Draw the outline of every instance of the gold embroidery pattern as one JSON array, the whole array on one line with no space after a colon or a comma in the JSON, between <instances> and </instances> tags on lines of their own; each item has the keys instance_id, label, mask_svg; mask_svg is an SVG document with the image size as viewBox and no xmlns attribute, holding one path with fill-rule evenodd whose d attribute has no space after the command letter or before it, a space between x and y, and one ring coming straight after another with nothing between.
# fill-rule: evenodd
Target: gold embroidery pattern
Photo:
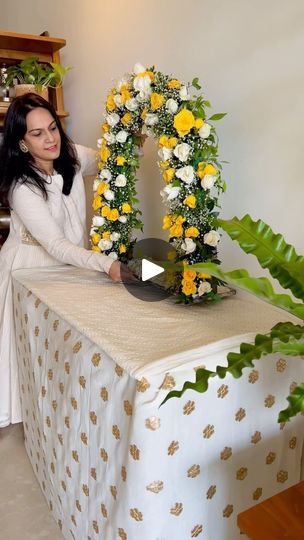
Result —
<instances>
[{"instance_id":1,"label":"gold embroidery pattern","mask_svg":"<svg viewBox=\"0 0 304 540\"><path fill-rule=\"evenodd\" d=\"M113 425L112 429L112 433L115 438L115 439L119 440L120 438L120 431L117 425Z\"/></svg>"},{"instance_id":2,"label":"gold embroidery pattern","mask_svg":"<svg viewBox=\"0 0 304 540\"><path fill-rule=\"evenodd\" d=\"M269 394L265 399L264 401L265 407L270 408L274 405L275 401L275 396Z\"/></svg>"},{"instance_id":3,"label":"gold embroidery pattern","mask_svg":"<svg viewBox=\"0 0 304 540\"><path fill-rule=\"evenodd\" d=\"M230 447L225 447L223 451L221 452L220 456L221 460L228 460L232 455L232 448Z\"/></svg>"},{"instance_id":4,"label":"gold embroidery pattern","mask_svg":"<svg viewBox=\"0 0 304 540\"><path fill-rule=\"evenodd\" d=\"M82 388L85 389L86 385L86 380L84 376L80 376L79 379L79 383Z\"/></svg>"},{"instance_id":5,"label":"gold embroidery pattern","mask_svg":"<svg viewBox=\"0 0 304 540\"><path fill-rule=\"evenodd\" d=\"M153 416L154 417L147 418L145 421L145 426L146 428L151 430L154 431L160 428L161 422L160 418Z\"/></svg>"},{"instance_id":6,"label":"gold embroidery pattern","mask_svg":"<svg viewBox=\"0 0 304 540\"><path fill-rule=\"evenodd\" d=\"M140 451L136 445L134 444L132 445L130 445L129 449L130 453L134 460L139 460L140 458Z\"/></svg>"},{"instance_id":7,"label":"gold embroidery pattern","mask_svg":"<svg viewBox=\"0 0 304 540\"><path fill-rule=\"evenodd\" d=\"M76 450L73 450L72 453L72 457L74 460L75 461L78 463L79 462L79 458L78 453Z\"/></svg>"},{"instance_id":8,"label":"gold embroidery pattern","mask_svg":"<svg viewBox=\"0 0 304 540\"><path fill-rule=\"evenodd\" d=\"M252 444L256 444L261 441L262 437L261 433L258 431L256 431L251 438L251 442Z\"/></svg>"},{"instance_id":9,"label":"gold embroidery pattern","mask_svg":"<svg viewBox=\"0 0 304 540\"><path fill-rule=\"evenodd\" d=\"M57 331L57 330L59 326L59 320L55 320L53 323L53 330L56 331Z\"/></svg>"},{"instance_id":10,"label":"gold embroidery pattern","mask_svg":"<svg viewBox=\"0 0 304 540\"><path fill-rule=\"evenodd\" d=\"M259 372L256 370L252 370L249 374L248 378L248 382L252 384L254 384L258 381L259 377Z\"/></svg>"},{"instance_id":11,"label":"gold embroidery pattern","mask_svg":"<svg viewBox=\"0 0 304 540\"><path fill-rule=\"evenodd\" d=\"M86 446L88 441L87 434L83 432L82 432L80 438L82 442L83 442Z\"/></svg>"},{"instance_id":12,"label":"gold embroidery pattern","mask_svg":"<svg viewBox=\"0 0 304 540\"><path fill-rule=\"evenodd\" d=\"M190 400L184 405L183 410L183 414L186 415L190 415L195 409L195 402Z\"/></svg>"},{"instance_id":13,"label":"gold embroidery pattern","mask_svg":"<svg viewBox=\"0 0 304 540\"><path fill-rule=\"evenodd\" d=\"M280 483L284 483L288 478L288 472L283 470L280 470L277 474L277 482Z\"/></svg>"},{"instance_id":14,"label":"gold embroidery pattern","mask_svg":"<svg viewBox=\"0 0 304 540\"><path fill-rule=\"evenodd\" d=\"M79 341L75 343L72 350L74 354L76 354L81 350L82 346L82 343L83 342Z\"/></svg>"},{"instance_id":15,"label":"gold embroidery pattern","mask_svg":"<svg viewBox=\"0 0 304 540\"><path fill-rule=\"evenodd\" d=\"M286 369L286 360L284 359L279 359L276 363L276 370L281 373Z\"/></svg>"},{"instance_id":16,"label":"gold embroidery pattern","mask_svg":"<svg viewBox=\"0 0 304 540\"><path fill-rule=\"evenodd\" d=\"M90 411L89 415L90 417L90 419L93 424L93 425L97 425L97 416L95 412L96 411Z\"/></svg>"},{"instance_id":17,"label":"gold embroidery pattern","mask_svg":"<svg viewBox=\"0 0 304 540\"><path fill-rule=\"evenodd\" d=\"M235 415L235 421L240 422L245 418L246 414L246 413L245 409L241 408L240 408Z\"/></svg>"},{"instance_id":18,"label":"gold embroidery pattern","mask_svg":"<svg viewBox=\"0 0 304 540\"><path fill-rule=\"evenodd\" d=\"M263 491L261 487L259 487L254 491L252 496L253 500L258 500L262 495L262 491Z\"/></svg>"},{"instance_id":19,"label":"gold embroidery pattern","mask_svg":"<svg viewBox=\"0 0 304 540\"><path fill-rule=\"evenodd\" d=\"M291 449L295 449L296 447L297 442L297 438L295 436L291 438L289 442L289 448Z\"/></svg>"},{"instance_id":20,"label":"gold embroidery pattern","mask_svg":"<svg viewBox=\"0 0 304 540\"><path fill-rule=\"evenodd\" d=\"M161 491L162 491L164 487L164 483L161 481L156 481L146 486L146 490L157 494Z\"/></svg>"},{"instance_id":21,"label":"gold embroidery pattern","mask_svg":"<svg viewBox=\"0 0 304 540\"><path fill-rule=\"evenodd\" d=\"M91 361L94 366L97 367L99 364L101 360L101 356L100 353L95 353L92 357Z\"/></svg>"},{"instance_id":22,"label":"gold embroidery pattern","mask_svg":"<svg viewBox=\"0 0 304 540\"><path fill-rule=\"evenodd\" d=\"M160 387L161 389L165 390L169 390L175 387L176 383L174 377L168 374L167 374L163 382Z\"/></svg>"},{"instance_id":23,"label":"gold embroidery pattern","mask_svg":"<svg viewBox=\"0 0 304 540\"><path fill-rule=\"evenodd\" d=\"M209 439L215 432L215 430L214 425L212 425L208 424L203 431L203 436L204 438Z\"/></svg>"},{"instance_id":24,"label":"gold embroidery pattern","mask_svg":"<svg viewBox=\"0 0 304 540\"><path fill-rule=\"evenodd\" d=\"M247 467L242 467L237 471L236 475L236 479L239 480L244 480L246 477L248 473L248 471Z\"/></svg>"},{"instance_id":25,"label":"gold embroidery pattern","mask_svg":"<svg viewBox=\"0 0 304 540\"><path fill-rule=\"evenodd\" d=\"M97 523L98 522L94 520L92 523L92 526L96 534L100 533L99 532L99 528Z\"/></svg>"},{"instance_id":26,"label":"gold embroidery pattern","mask_svg":"<svg viewBox=\"0 0 304 540\"><path fill-rule=\"evenodd\" d=\"M194 538L199 536L203 529L202 525L196 525L191 531L191 538Z\"/></svg>"},{"instance_id":27,"label":"gold embroidery pattern","mask_svg":"<svg viewBox=\"0 0 304 540\"><path fill-rule=\"evenodd\" d=\"M100 451L100 456L103 461L106 462L108 461L108 455L105 449L103 448L101 448Z\"/></svg>"},{"instance_id":28,"label":"gold embroidery pattern","mask_svg":"<svg viewBox=\"0 0 304 540\"><path fill-rule=\"evenodd\" d=\"M28 230L24 228L21 232L21 240L22 244L35 246L39 246L40 245L38 241L34 238Z\"/></svg>"},{"instance_id":29,"label":"gold embroidery pattern","mask_svg":"<svg viewBox=\"0 0 304 540\"><path fill-rule=\"evenodd\" d=\"M116 486L110 486L110 491L115 501L117 498L117 490Z\"/></svg>"},{"instance_id":30,"label":"gold embroidery pattern","mask_svg":"<svg viewBox=\"0 0 304 540\"><path fill-rule=\"evenodd\" d=\"M64 337L64 341L66 341L70 338L71 334L71 330L69 330L65 332Z\"/></svg>"},{"instance_id":31,"label":"gold embroidery pattern","mask_svg":"<svg viewBox=\"0 0 304 540\"><path fill-rule=\"evenodd\" d=\"M85 484L82 485L82 490L84 494L88 497L89 497L89 487Z\"/></svg>"},{"instance_id":32,"label":"gold embroidery pattern","mask_svg":"<svg viewBox=\"0 0 304 540\"><path fill-rule=\"evenodd\" d=\"M198 465L194 465L190 467L187 472L187 476L190 478L194 478L198 476L200 473L200 466Z\"/></svg>"},{"instance_id":33,"label":"gold embroidery pattern","mask_svg":"<svg viewBox=\"0 0 304 540\"><path fill-rule=\"evenodd\" d=\"M179 442L177 441L172 441L168 448L168 452L167 452L169 456L170 456L174 455L175 452L179 450Z\"/></svg>"},{"instance_id":34,"label":"gold embroidery pattern","mask_svg":"<svg viewBox=\"0 0 304 540\"><path fill-rule=\"evenodd\" d=\"M106 506L103 504L101 504L101 508L100 509L101 513L105 519L108 517L108 514Z\"/></svg>"},{"instance_id":35,"label":"gold embroidery pattern","mask_svg":"<svg viewBox=\"0 0 304 540\"><path fill-rule=\"evenodd\" d=\"M122 376L124 371L123 368L122 368L117 364L116 363L115 370L116 374L120 377Z\"/></svg>"},{"instance_id":36,"label":"gold embroidery pattern","mask_svg":"<svg viewBox=\"0 0 304 540\"><path fill-rule=\"evenodd\" d=\"M182 512L183 511L183 507L182 503L175 503L175 505L170 509L170 513L175 516L179 516Z\"/></svg>"},{"instance_id":37,"label":"gold embroidery pattern","mask_svg":"<svg viewBox=\"0 0 304 540\"><path fill-rule=\"evenodd\" d=\"M125 400L124 403L124 410L127 416L131 416L132 414L132 406L128 400Z\"/></svg>"},{"instance_id":38,"label":"gold embroidery pattern","mask_svg":"<svg viewBox=\"0 0 304 540\"><path fill-rule=\"evenodd\" d=\"M100 396L103 401L108 401L108 392L106 388L104 387L102 387L100 392Z\"/></svg>"},{"instance_id":39,"label":"gold embroidery pattern","mask_svg":"<svg viewBox=\"0 0 304 540\"><path fill-rule=\"evenodd\" d=\"M136 388L138 392L144 393L150 386L150 384L146 378L144 377L141 378L143 379L137 380L136 384Z\"/></svg>"},{"instance_id":40,"label":"gold embroidery pattern","mask_svg":"<svg viewBox=\"0 0 304 540\"><path fill-rule=\"evenodd\" d=\"M230 516L233 512L233 505L228 504L223 511L223 517L229 518Z\"/></svg>"},{"instance_id":41,"label":"gold embroidery pattern","mask_svg":"<svg viewBox=\"0 0 304 540\"><path fill-rule=\"evenodd\" d=\"M126 481L127 475L126 467L124 466L122 466L121 469L121 477L124 482Z\"/></svg>"},{"instance_id":42,"label":"gold embroidery pattern","mask_svg":"<svg viewBox=\"0 0 304 540\"><path fill-rule=\"evenodd\" d=\"M118 531L118 535L121 540L127 540L127 535L123 528L119 528Z\"/></svg>"},{"instance_id":43,"label":"gold embroidery pattern","mask_svg":"<svg viewBox=\"0 0 304 540\"><path fill-rule=\"evenodd\" d=\"M142 512L141 512L136 508L132 508L134 509L130 509L130 514L132 518L136 521L143 521L143 516Z\"/></svg>"},{"instance_id":44,"label":"gold embroidery pattern","mask_svg":"<svg viewBox=\"0 0 304 540\"><path fill-rule=\"evenodd\" d=\"M208 489L206 494L206 498L208 499L212 499L216 492L216 487L215 485L211 485Z\"/></svg>"},{"instance_id":45,"label":"gold embroidery pattern","mask_svg":"<svg viewBox=\"0 0 304 540\"><path fill-rule=\"evenodd\" d=\"M228 386L224 384L223 384L218 388L217 392L217 396L222 399L228 394L229 390Z\"/></svg>"}]
</instances>

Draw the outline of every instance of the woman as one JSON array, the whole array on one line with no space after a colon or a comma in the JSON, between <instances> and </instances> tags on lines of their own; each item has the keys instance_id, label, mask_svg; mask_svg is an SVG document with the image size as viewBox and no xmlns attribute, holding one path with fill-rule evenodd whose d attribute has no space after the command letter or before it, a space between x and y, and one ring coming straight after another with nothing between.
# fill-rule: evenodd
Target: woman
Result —
<instances>
[{"instance_id":1,"label":"woman","mask_svg":"<svg viewBox=\"0 0 304 540\"><path fill-rule=\"evenodd\" d=\"M28 94L14 100L7 112L4 127L3 142L0 153L0 204L11 207L11 218L10 233L0 252L0 427L22 421L20 405L13 309L12 280L11 272L19 268L53 266L64 263L107 273L114 281L120 281L123 268L120 263L101 253L84 249L86 235L85 224L85 196L83 176L96 173L96 152L79 146L74 146L63 130L53 107L37 94ZM126 270L123 278L132 278Z\"/></svg>"}]
</instances>

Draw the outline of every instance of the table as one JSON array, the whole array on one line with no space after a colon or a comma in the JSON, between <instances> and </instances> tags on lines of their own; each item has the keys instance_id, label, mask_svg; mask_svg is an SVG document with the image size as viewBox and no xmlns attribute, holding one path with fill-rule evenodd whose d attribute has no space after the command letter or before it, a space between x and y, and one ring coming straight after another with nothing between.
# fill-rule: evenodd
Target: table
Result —
<instances>
[{"instance_id":1,"label":"table","mask_svg":"<svg viewBox=\"0 0 304 540\"><path fill-rule=\"evenodd\" d=\"M272 355L248 369L242 379L212 379L207 394L188 392L180 399L172 399L159 409L161 402L171 388L180 388L185 380L194 379L196 370L201 364L212 370L219 363L223 364L228 351L236 350L241 340L252 339L257 331L264 332L283 318L281 312L244 294L225 299L219 306L179 306L171 299L156 303L146 303L131 296L121 284L114 284L105 276L94 272L65 266L14 271L14 294L22 402L27 452L48 504L65 538L115 540L183 540L200 537L212 540L236 540L239 536L235 518L239 512L299 481L304 428L302 415L285 425L276 424L278 411L286 406L289 387L304 380L304 361ZM283 320L293 320L286 314Z\"/></svg>"}]
</instances>

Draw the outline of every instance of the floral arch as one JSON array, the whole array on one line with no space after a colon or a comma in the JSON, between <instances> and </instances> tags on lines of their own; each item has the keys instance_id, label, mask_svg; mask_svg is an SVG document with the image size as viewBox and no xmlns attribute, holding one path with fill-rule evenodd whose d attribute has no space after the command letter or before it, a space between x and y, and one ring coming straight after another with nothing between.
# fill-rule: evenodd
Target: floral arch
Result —
<instances>
[{"instance_id":1,"label":"floral arch","mask_svg":"<svg viewBox=\"0 0 304 540\"><path fill-rule=\"evenodd\" d=\"M190 270L183 269L183 265L209 260L216 261L219 238L216 225L218 196L226 188L221 176L221 165L218 159L218 143L215 128L208 122L222 118L224 113L216 114L207 119L206 110L211 104L201 95L190 95L190 88L201 90L197 78L190 84L183 84L180 80L156 71L154 67L146 69L140 64L136 64L132 73L124 76L107 96L105 121L102 125L102 138L98 140L99 154L99 172L94 182L93 208L95 212L90 235L93 249L125 262L130 258L134 241L132 237L133 229L143 229L140 212L135 206L138 202L135 184L139 160L140 135L145 134L157 140L159 165L165 185L161 193L163 202L167 210L163 220L163 229L168 231L169 241L174 249L174 262L181 265L181 271L174 274L172 282L172 291L177 294L180 301L188 303L200 297L212 301L216 296L216 278Z\"/></svg>"}]
</instances>

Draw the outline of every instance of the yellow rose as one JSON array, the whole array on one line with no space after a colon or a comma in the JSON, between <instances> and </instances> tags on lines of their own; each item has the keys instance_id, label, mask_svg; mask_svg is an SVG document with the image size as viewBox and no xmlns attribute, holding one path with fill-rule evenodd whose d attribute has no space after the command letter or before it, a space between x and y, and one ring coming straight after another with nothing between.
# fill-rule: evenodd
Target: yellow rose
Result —
<instances>
[{"instance_id":1,"label":"yellow rose","mask_svg":"<svg viewBox=\"0 0 304 540\"><path fill-rule=\"evenodd\" d=\"M101 239L101 235L97 233L95 233L91 235L91 240L93 244L98 244Z\"/></svg>"},{"instance_id":2,"label":"yellow rose","mask_svg":"<svg viewBox=\"0 0 304 540\"><path fill-rule=\"evenodd\" d=\"M195 127L196 129L200 129L203 125L204 123L203 119L199 118L198 117L195 121Z\"/></svg>"},{"instance_id":3,"label":"yellow rose","mask_svg":"<svg viewBox=\"0 0 304 540\"><path fill-rule=\"evenodd\" d=\"M215 175L217 173L217 169L211 164L207 164L204 171L206 175Z\"/></svg>"},{"instance_id":4,"label":"yellow rose","mask_svg":"<svg viewBox=\"0 0 304 540\"><path fill-rule=\"evenodd\" d=\"M132 210L132 209L129 203L123 203L122 206L122 212L126 214L131 212Z\"/></svg>"},{"instance_id":5,"label":"yellow rose","mask_svg":"<svg viewBox=\"0 0 304 540\"><path fill-rule=\"evenodd\" d=\"M202 161L198 163L198 169L196 170L200 171L204 170L206 165L206 162Z\"/></svg>"},{"instance_id":6,"label":"yellow rose","mask_svg":"<svg viewBox=\"0 0 304 540\"><path fill-rule=\"evenodd\" d=\"M130 112L126 112L128 113L125 113L121 119L122 124L125 125L129 124L131 122L132 118L132 114Z\"/></svg>"},{"instance_id":7,"label":"yellow rose","mask_svg":"<svg viewBox=\"0 0 304 540\"><path fill-rule=\"evenodd\" d=\"M100 196L95 196L97 197L94 197L92 204L92 208L95 210L97 210L102 207L102 203L101 198Z\"/></svg>"},{"instance_id":8,"label":"yellow rose","mask_svg":"<svg viewBox=\"0 0 304 540\"><path fill-rule=\"evenodd\" d=\"M111 211L110 206L109 208L106 204L105 206L103 206L101 213L102 217L108 218Z\"/></svg>"},{"instance_id":9,"label":"yellow rose","mask_svg":"<svg viewBox=\"0 0 304 540\"><path fill-rule=\"evenodd\" d=\"M193 280L196 278L196 272L193 270L184 270L183 275L183 279L188 281Z\"/></svg>"},{"instance_id":10,"label":"yellow rose","mask_svg":"<svg viewBox=\"0 0 304 540\"><path fill-rule=\"evenodd\" d=\"M102 235L102 238L105 239L109 239L111 234L111 232L109 231L104 231Z\"/></svg>"},{"instance_id":11,"label":"yellow rose","mask_svg":"<svg viewBox=\"0 0 304 540\"><path fill-rule=\"evenodd\" d=\"M180 81L176 79L173 79L168 82L168 87L171 89L179 89L181 87L181 83Z\"/></svg>"},{"instance_id":12,"label":"yellow rose","mask_svg":"<svg viewBox=\"0 0 304 540\"><path fill-rule=\"evenodd\" d=\"M107 188L108 190L108 184L104 183L106 182L101 182L98 186L96 191L98 195L102 195L105 191Z\"/></svg>"},{"instance_id":13,"label":"yellow rose","mask_svg":"<svg viewBox=\"0 0 304 540\"><path fill-rule=\"evenodd\" d=\"M183 229L181 225L176 223L170 227L170 237L178 237L182 236L183 232Z\"/></svg>"},{"instance_id":14,"label":"yellow rose","mask_svg":"<svg viewBox=\"0 0 304 540\"><path fill-rule=\"evenodd\" d=\"M113 111L116 107L116 105L114 100L114 96L111 94L107 97L106 106L109 111Z\"/></svg>"},{"instance_id":15,"label":"yellow rose","mask_svg":"<svg viewBox=\"0 0 304 540\"><path fill-rule=\"evenodd\" d=\"M123 166L126 160L125 157L121 156L117 156L116 161L117 165L119 166Z\"/></svg>"},{"instance_id":16,"label":"yellow rose","mask_svg":"<svg viewBox=\"0 0 304 540\"><path fill-rule=\"evenodd\" d=\"M163 178L167 184L168 183L173 179L173 178L175 174L175 169L173 168L169 168L163 172Z\"/></svg>"},{"instance_id":17,"label":"yellow rose","mask_svg":"<svg viewBox=\"0 0 304 540\"><path fill-rule=\"evenodd\" d=\"M170 137L168 140L168 145L170 149L174 148L177 144L178 143L178 139L175 137Z\"/></svg>"},{"instance_id":18,"label":"yellow rose","mask_svg":"<svg viewBox=\"0 0 304 540\"><path fill-rule=\"evenodd\" d=\"M155 74L151 71L145 70L147 71L140 72L142 73L137 74L137 77L145 77L147 75L150 77L151 81L154 81L155 77Z\"/></svg>"},{"instance_id":19,"label":"yellow rose","mask_svg":"<svg viewBox=\"0 0 304 540\"><path fill-rule=\"evenodd\" d=\"M160 161L160 163L159 163L161 168L163 169L167 169L165 168L169 167L170 163L169 161Z\"/></svg>"},{"instance_id":20,"label":"yellow rose","mask_svg":"<svg viewBox=\"0 0 304 540\"><path fill-rule=\"evenodd\" d=\"M190 111L186 109L182 109L178 114L174 116L174 126L176 130L181 137L189 133L192 128L194 127L195 123L195 119L191 111Z\"/></svg>"},{"instance_id":21,"label":"yellow rose","mask_svg":"<svg viewBox=\"0 0 304 540\"><path fill-rule=\"evenodd\" d=\"M119 247L119 252L120 254L125 253L126 253L126 246L123 244L122 243Z\"/></svg>"},{"instance_id":22,"label":"yellow rose","mask_svg":"<svg viewBox=\"0 0 304 540\"><path fill-rule=\"evenodd\" d=\"M165 215L163 218L163 224L162 228L165 230L171 229L170 228L172 224L171 217L169 215Z\"/></svg>"},{"instance_id":23,"label":"yellow rose","mask_svg":"<svg viewBox=\"0 0 304 540\"><path fill-rule=\"evenodd\" d=\"M101 249L96 245L95 245L91 247L91 250L98 252L101 252Z\"/></svg>"},{"instance_id":24,"label":"yellow rose","mask_svg":"<svg viewBox=\"0 0 304 540\"><path fill-rule=\"evenodd\" d=\"M193 237L195 238L199 236L199 230L195 227L193 226L186 229L185 233L185 237L189 237L187 238Z\"/></svg>"},{"instance_id":25,"label":"yellow rose","mask_svg":"<svg viewBox=\"0 0 304 540\"><path fill-rule=\"evenodd\" d=\"M163 105L164 101L164 96L155 92L153 92L150 97L151 108L153 111L158 109Z\"/></svg>"},{"instance_id":26,"label":"yellow rose","mask_svg":"<svg viewBox=\"0 0 304 540\"><path fill-rule=\"evenodd\" d=\"M132 97L131 94L125 85L123 85L121 89L121 93L122 103L124 104Z\"/></svg>"},{"instance_id":27,"label":"yellow rose","mask_svg":"<svg viewBox=\"0 0 304 540\"><path fill-rule=\"evenodd\" d=\"M194 209L196 206L196 199L194 195L192 194L190 195L189 195L184 199L183 204L187 205L190 208Z\"/></svg>"},{"instance_id":28,"label":"yellow rose","mask_svg":"<svg viewBox=\"0 0 304 540\"><path fill-rule=\"evenodd\" d=\"M110 157L111 153L110 151L107 147L103 146L102 146L100 150L100 156L103 162L106 162L109 157Z\"/></svg>"},{"instance_id":29,"label":"yellow rose","mask_svg":"<svg viewBox=\"0 0 304 540\"><path fill-rule=\"evenodd\" d=\"M105 122L104 122L101 127L104 132L108 132L110 128L110 126Z\"/></svg>"},{"instance_id":30,"label":"yellow rose","mask_svg":"<svg viewBox=\"0 0 304 540\"><path fill-rule=\"evenodd\" d=\"M175 215L174 220L175 218L175 222L178 226L179 225L183 224L186 220L186 218L180 215Z\"/></svg>"},{"instance_id":31,"label":"yellow rose","mask_svg":"<svg viewBox=\"0 0 304 540\"><path fill-rule=\"evenodd\" d=\"M148 112L148 109L146 108L144 108L141 114L141 116L140 114L142 120L145 120Z\"/></svg>"},{"instance_id":32,"label":"yellow rose","mask_svg":"<svg viewBox=\"0 0 304 540\"><path fill-rule=\"evenodd\" d=\"M162 135L159 139L159 146L164 147L162 146L168 147L168 136L164 135Z\"/></svg>"},{"instance_id":33,"label":"yellow rose","mask_svg":"<svg viewBox=\"0 0 304 540\"><path fill-rule=\"evenodd\" d=\"M196 293L197 292L197 288L195 284L192 280L182 280L182 292L186 295L188 296Z\"/></svg>"},{"instance_id":34,"label":"yellow rose","mask_svg":"<svg viewBox=\"0 0 304 540\"><path fill-rule=\"evenodd\" d=\"M200 279L210 279L211 277L211 275L204 273L199 273L198 276Z\"/></svg>"},{"instance_id":35,"label":"yellow rose","mask_svg":"<svg viewBox=\"0 0 304 540\"><path fill-rule=\"evenodd\" d=\"M111 221L117 221L119 217L119 214L117 209L114 209L110 210L110 212L108 216L108 219Z\"/></svg>"}]
</instances>

